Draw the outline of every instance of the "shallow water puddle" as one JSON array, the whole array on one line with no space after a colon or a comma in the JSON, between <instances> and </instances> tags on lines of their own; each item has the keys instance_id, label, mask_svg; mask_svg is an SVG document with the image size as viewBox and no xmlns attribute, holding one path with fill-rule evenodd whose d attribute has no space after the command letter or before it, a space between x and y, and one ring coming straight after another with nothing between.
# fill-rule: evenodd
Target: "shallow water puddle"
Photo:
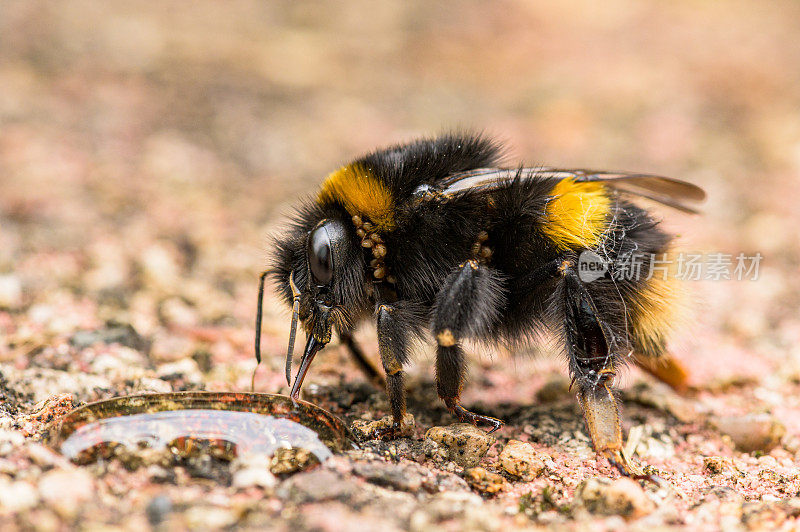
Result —
<instances>
[{"instance_id":1,"label":"shallow water puddle","mask_svg":"<svg viewBox=\"0 0 800 532\"><path fill-rule=\"evenodd\" d=\"M334 453L353 448L353 442L345 425L331 413L304 401L293 401L286 396L255 393L213 392L178 392L163 394L147 394L121 397L89 404L74 410L52 423L48 429L47 443L76 463L87 464L101 459L118 458L129 461L132 465L163 460L165 456L184 459L206 455L226 462L245 455L260 454L284 460L284 469L292 469L291 460L322 462Z\"/></svg>"}]
</instances>

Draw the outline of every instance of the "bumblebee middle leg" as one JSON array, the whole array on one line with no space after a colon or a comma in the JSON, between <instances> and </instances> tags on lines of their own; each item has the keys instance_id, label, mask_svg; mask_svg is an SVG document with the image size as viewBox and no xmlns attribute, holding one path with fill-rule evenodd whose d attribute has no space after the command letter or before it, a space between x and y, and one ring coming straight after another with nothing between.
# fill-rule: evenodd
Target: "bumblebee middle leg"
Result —
<instances>
[{"instance_id":1,"label":"bumblebee middle leg","mask_svg":"<svg viewBox=\"0 0 800 532\"><path fill-rule=\"evenodd\" d=\"M636 478L651 478L641 474L637 467L628 461L623 452L623 443L618 404L611 388L615 374L615 358L613 337L608 325L602 319L589 292L567 260L561 270L564 280L564 325L571 373L578 390L578 398L595 450L606 457L622 474Z\"/></svg>"},{"instance_id":2,"label":"bumblebee middle leg","mask_svg":"<svg viewBox=\"0 0 800 532\"><path fill-rule=\"evenodd\" d=\"M433 332L437 342L436 374L437 384L437 391L449 410L461 421L476 425L480 423L488 425L493 433L504 423L499 419L470 412L461 406L460 397L466 372L465 356L459 342L462 338L479 336L489 332L499 313L504 300L501 279L486 266L474 260L466 262L449 275L437 296L434 309Z\"/></svg>"}]
</instances>

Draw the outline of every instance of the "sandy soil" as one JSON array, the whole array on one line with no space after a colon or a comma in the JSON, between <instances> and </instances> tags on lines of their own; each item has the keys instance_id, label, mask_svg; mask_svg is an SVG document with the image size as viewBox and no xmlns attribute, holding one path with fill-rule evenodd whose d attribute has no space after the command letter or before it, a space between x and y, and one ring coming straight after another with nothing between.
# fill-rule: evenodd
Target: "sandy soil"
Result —
<instances>
[{"instance_id":1,"label":"sandy soil","mask_svg":"<svg viewBox=\"0 0 800 532\"><path fill-rule=\"evenodd\" d=\"M0 10L0 520L2 529L254 527L283 530L585 528L791 529L800 517L800 280L797 275L800 180L800 6L792 1L652 4L617 0L533 6L523 2L354 2L344 5L297 2L160 2L146 5L117 2L4 2ZM431 345L421 345L409 381L409 408L417 420L413 436L390 443L370 442L315 469L282 477L213 474L182 466L127 469L117 462L78 468L44 446L40 439L47 422L77 404L129 393L198 389L247 390L255 363L251 349L258 274L265 265L270 239L297 198L311 193L328 171L372 147L455 127L484 129L508 140L513 162L652 171L697 182L710 193L704 217L664 212L665 224L681 234L686 249L704 253L763 255L757 281L693 281L694 310L672 349L691 371L691 388L681 397L633 368L619 379L631 452L665 481L665 486L625 481L593 452L565 375L565 365L548 343L517 354L476 350L464 403L507 421L476 471L451 460L423 437L430 427L455 423L434 395ZM319 357L307 381L305 396L351 423L387 414L385 395L368 385L340 348L332 345ZM270 292L266 300L265 361L255 383L260 391L286 392L282 367L289 322L287 312ZM525 450L544 467L525 481L504 470L501 455L511 439L531 443ZM376 358L375 330L367 325L358 335L370 356Z\"/></svg>"}]
</instances>

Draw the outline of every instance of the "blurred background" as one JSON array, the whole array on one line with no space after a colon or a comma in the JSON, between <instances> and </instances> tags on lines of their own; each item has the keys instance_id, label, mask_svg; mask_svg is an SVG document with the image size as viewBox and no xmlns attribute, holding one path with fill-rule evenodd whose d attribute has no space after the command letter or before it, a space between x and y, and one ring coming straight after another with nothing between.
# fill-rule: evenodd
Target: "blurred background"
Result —
<instances>
[{"instance_id":1,"label":"blurred background","mask_svg":"<svg viewBox=\"0 0 800 532\"><path fill-rule=\"evenodd\" d=\"M699 310L688 334L676 340L676 353L692 365L693 383L706 389L732 382L758 383L743 395L760 393L770 409L798 408L781 391L800 376L800 283L797 279L800 170L800 4L793 1L562 2L380 1L328 3L288 1L48 2L4 1L0 7L0 332L0 361L37 398L76 389L83 400L139 389L246 388L254 364L251 347L257 276L266 264L270 238L298 198L312 193L327 173L352 158L375 147L456 128L483 130L508 142L511 164L526 163L648 171L690 180L706 188L710 197L702 218L664 212L667 224L681 233L689 250L764 255L758 281L693 283ZM260 390L275 391L282 385L281 367L289 314L268 294L265 336L266 368L257 381ZM533 393L506 386L550 366L518 359L502 373L479 380L501 400L531 401ZM342 380L343 354L331 348L309 378L311 383ZM420 357L425 379L433 378L427 354ZM368 352L375 355L375 338L364 334ZM130 349L109 348L114 337ZM63 374L93 383L78 386Z\"/></svg>"}]
</instances>

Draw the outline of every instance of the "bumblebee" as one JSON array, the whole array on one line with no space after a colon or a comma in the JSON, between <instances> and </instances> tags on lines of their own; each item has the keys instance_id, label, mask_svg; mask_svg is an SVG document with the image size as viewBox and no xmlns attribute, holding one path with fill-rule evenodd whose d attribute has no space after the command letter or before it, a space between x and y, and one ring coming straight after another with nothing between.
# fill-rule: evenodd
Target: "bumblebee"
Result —
<instances>
[{"instance_id":1,"label":"bumblebee","mask_svg":"<svg viewBox=\"0 0 800 532\"><path fill-rule=\"evenodd\" d=\"M467 369L463 341L472 340L514 346L535 340L545 330L558 335L594 447L624 474L638 475L637 468L624 457L618 405L612 385L619 368L631 358L676 388L686 383L684 369L665 353L665 342L674 324L674 310L681 292L676 280L657 276L622 277L613 275L614 264L636 252L643 258L645 270L654 257L668 253L673 239L646 210L631 203L631 196L644 197L687 212L695 212L695 204L704 199L704 191L692 184L656 175L538 167L501 168L502 145L481 134L447 134L375 151L331 173L314 199L299 206L290 229L276 240L272 267L260 276L259 303L263 294L265 278L271 277L285 301L292 306L292 322L285 373L295 399L315 355L330 342L334 329L362 369L375 376L352 334L362 320L374 319L393 423L373 436L393 439L397 434L406 410L403 369L409 362L413 340L431 334L436 342L436 384L439 397L458 420L496 430L504 422L463 408L460 399ZM579 272L579 260L588 251L613 265L601 277L588 281ZM292 355L298 321L308 336L298 372L291 384ZM256 356L260 362L260 302L256 338Z\"/></svg>"}]
</instances>

